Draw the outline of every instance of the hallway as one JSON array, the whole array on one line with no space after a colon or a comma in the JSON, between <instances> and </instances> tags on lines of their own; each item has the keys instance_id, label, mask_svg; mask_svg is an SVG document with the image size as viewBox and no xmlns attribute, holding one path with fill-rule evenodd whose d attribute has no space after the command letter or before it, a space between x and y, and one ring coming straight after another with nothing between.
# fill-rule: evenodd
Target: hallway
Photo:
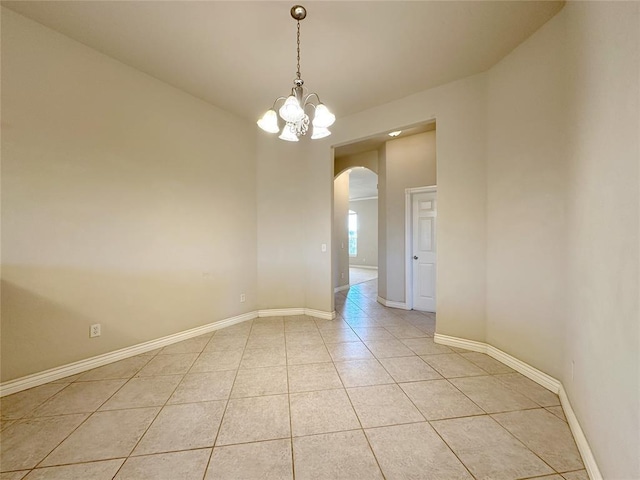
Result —
<instances>
[{"instance_id":1,"label":"hallway","mask_svg":"<svg viewBox=\"0 0 640 480\"><path fill-rule=\"evenodd\" d=\"M550 480L583 480L588 478L561 409L557 396L487 356L434 344L435 315L385 308L376 302L377 280L373 280L336 294L336 320L322 320L304 316L259 318L42 386L2 399L2 479L112 479L195 480L267 478L272 479L392 479L411 478L450 479L518 479L540 477Z\"/></svg>"}]
</instances>

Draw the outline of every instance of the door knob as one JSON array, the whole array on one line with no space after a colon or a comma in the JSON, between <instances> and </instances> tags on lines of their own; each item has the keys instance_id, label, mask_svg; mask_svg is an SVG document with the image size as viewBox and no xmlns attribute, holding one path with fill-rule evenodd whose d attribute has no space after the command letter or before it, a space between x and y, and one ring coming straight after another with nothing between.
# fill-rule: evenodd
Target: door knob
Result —
<instances>
[{"instance_id":1,"label":"door knob","mask_svg":"<svg viewBox=\"0 0 640 480\"><path fill-rule=\"evenodd\" d=\"M414 260L418 260L418 256L415 256L414 254L413 258Z\"/></svg>"}]
</instances>

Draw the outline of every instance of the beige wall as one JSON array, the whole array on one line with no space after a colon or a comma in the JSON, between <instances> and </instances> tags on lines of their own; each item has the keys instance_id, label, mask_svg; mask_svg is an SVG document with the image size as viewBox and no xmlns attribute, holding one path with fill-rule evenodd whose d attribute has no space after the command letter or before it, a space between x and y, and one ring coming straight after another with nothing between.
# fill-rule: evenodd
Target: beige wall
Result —
<instances>
[{"instance_id":1,"label":"beige wall","mask_svg":"<svg viewBox=\"0 0 640 480\"><path fill-rule=\"evenodd\" d=\"M357 167L363 167L367 168L375 173L378 173L378 150L373 150L352 155L343 156L335 158L334 175L337 175L350 168Z\"/></svg>"},{"instance_id":2,"label":"beige wall","mask_svg":"<svg viewBox=\"0 0 640 480\"><path fill-rule=\"evenodd\" d=\"M8 380L250 311L256 309L256 195L254 126L3 8L2 11L2 381ZM102 323L102 337L89 339L89 325ZM239 293L245 293L248 301L239 304Z\"/></svg>"},{"instance_id":3,"label":"beige wall","mask_svg":"<svg viewBox=\"0 0 640 480\"><path fill-rule=\"evenodd\" d=\"M386 142L386 160L385 175L380 177L380 182L385 184L386 199L384 204L380 204L386 211L386 251L380 252L387 257L386 273L387 283L387 293L386 300L404 303L405 299L405 188L437 185L436 164L436 130L423 133L399 138Z\"/></svg>"},{"instance_id":4,"label":"beige wall","mask_svg":"<svg viewBox=\"0 0 640 480\"><path fill-rule=\"evenodd\" d=\"M349 265L354 266L364 266L377 267L378 263L378 198L374 199L349 201L349 209L357 213L358 217L358 240L357 255L348 258Z\"/></svg>"},{"instance_id":5,"label":"beige wall","mask_svg":"<svg viewBox=\"0 0 640 480\"><path fill-rule=\"evenodd\" d=\"M640 478L640 315L638 306L639 234L639 120L640 24L639 3L570 2L563 11L488 73L487 162L487 341L561 380L605 479Z\"/></svg>"},{"instance_id":6,"label":"beige wall","mask_svg":"<svg viewBox=\"0 0 640 480\"><path fill-rule=\"evenodd\" d=\"M348 232L349 188L349 173L344 172L334 179L334 215L333 238L333 250L334 264L333 268L334 288L342 287L349 284L350 280L349 275Z\"/></svg>"},{"instance_id":7,"label":"beige wall","mask_svg":"<svg viewBox=\"0 0 640 480\"><path fill-rule=\"evenodd\" d=\"M436 144L439 209L438 254L438 316L437 329L440 333L484 341L485 286L486 282L485 259L485 198L486 194L485 159L485 76L479 75L430 90L338 120L331 139L336 144L343 144L406 125L416 124L436 119L438 140ZM382 207L387 201L387 186L382 178L389 175L388 143L378 154L379 192L379 231L384 232L388 222L397 221L388 216L396 211L387 212ZM401 285L389 284L384 273L388 261L386 255L379 255L379 295L388 299L404 301L404 277ZM384 234L379 240L378 249L389 251L388 238ZM404 185L400 199L402 226L404 219ZM332 184L326 183L325 188L330 189Z\"/></svg>"},{"instance_id":8,"label":"beige wall","mask_svg":"<svg viewBox=\"0 0 640 480\"><path fill-rule=\"evenodd\" d=\"M565 9L567 57L564 67L568 75L566 137L569 181L567 185L568 321L565 327L565 359L562 378L577 415L593 449L604 478L640 478L640 378L639 237L640 81L640 2L617 3L589 2L568 5ZM571 361L575 362L573 380L571 373Z\"/></svg>"}]
</instances>

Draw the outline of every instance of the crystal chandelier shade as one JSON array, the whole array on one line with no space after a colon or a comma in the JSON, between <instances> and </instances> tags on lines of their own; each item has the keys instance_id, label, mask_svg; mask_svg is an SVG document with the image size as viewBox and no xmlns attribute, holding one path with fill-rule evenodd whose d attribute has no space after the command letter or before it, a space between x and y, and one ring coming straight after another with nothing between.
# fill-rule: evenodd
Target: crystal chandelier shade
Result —
<instances>
[{"instance_id":1,"label":"crystal chandelier shade","mask_svg":"<svg viewBox=\"0 0 640 480\"><path fill-rule=\"evenodd\" d=\"M269 133L280 133L279 138L286 141L296 142L302 136L306 134L311 124L312 130L311 139L317 139L324 138L332 133L327 129L335 122L335 117L321 101L317 93L306 93L300 71L300 21L306 17L306 10L303 6L294 5L290 12L293 19L297 21L297 75L291 93L288 97L278 97L275 101L272 108L265 113L257 122L258 126L263 130ZM280 129L278 116L282 119L284 126ZM280 103L282 104L276 112L276 106ZM312 121L307 111L314 117Z\"/></svg>"}]
</instances>

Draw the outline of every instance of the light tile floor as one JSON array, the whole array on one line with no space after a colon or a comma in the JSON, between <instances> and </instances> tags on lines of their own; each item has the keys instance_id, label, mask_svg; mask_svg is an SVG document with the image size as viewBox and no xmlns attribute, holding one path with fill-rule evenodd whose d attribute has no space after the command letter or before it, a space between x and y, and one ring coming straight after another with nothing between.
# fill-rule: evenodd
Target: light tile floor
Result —
<instances>
[{"instance_id":1,"label":"light tile floor","mask_svg":"<svg viewBox=\"0 0 640 480\"><path fill-rule=\"evenodd\" d=\"M337 320L322 320L304 316L263 318L240 324L1 399L1 479L83 479L187 480L242 479L522 479L579 480L588 478L556 396L488 356L434 344L435 315L384 308L376 302L376 280L355 286L336 296Z\"/></svg>"}]
</instances>

